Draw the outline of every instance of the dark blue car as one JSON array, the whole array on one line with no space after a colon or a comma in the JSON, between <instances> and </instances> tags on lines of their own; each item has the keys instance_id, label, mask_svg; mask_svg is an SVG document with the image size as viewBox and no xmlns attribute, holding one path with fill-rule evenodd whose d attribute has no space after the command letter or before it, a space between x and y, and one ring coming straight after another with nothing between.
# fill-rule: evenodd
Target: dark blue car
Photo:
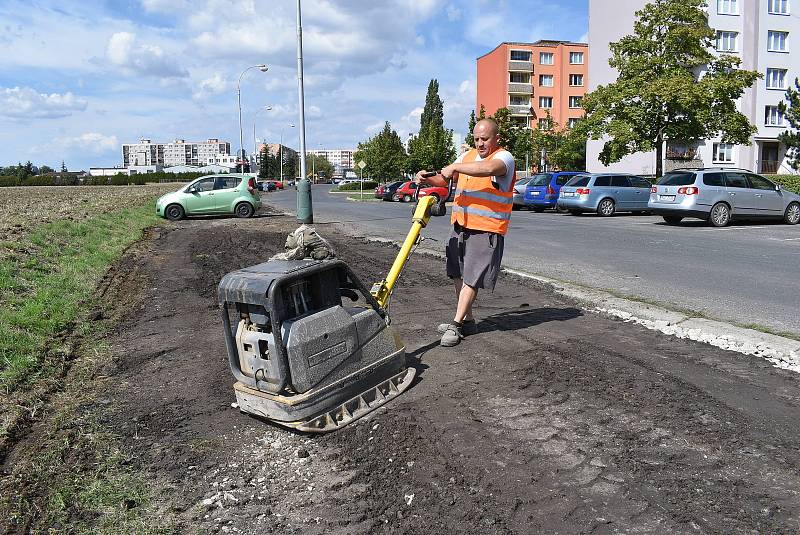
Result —
<instances>
[{"instance_id":1,"label":"dark blue car","mask_svg":"<svg viewBox=\"0 0 800 535\"><path fill-rule=\"evenodd\" d=\"M526 207L537 212L543 211L547 208L556 208L561 186L565 185L573 176L586 173L569 171L570 172L551 172L535 174L527 184L524 196L524 202Z\"/></svg>"}]
</instances>

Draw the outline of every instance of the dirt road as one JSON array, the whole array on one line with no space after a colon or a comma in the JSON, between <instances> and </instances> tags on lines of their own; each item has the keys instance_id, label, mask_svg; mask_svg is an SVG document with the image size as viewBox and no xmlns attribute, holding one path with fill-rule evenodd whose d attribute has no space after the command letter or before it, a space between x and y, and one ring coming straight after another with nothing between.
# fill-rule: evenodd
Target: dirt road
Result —
<instances>
[{"instance_id":1,"label":"dirt road","mask_svg":"<svg viewBox=\"0 0 800 535\"><path fill-rule=\"evenodd\" d=\"M114 274L123 319L109 340L117 357L104 415L105 425L123 437L135 465L157 485L162 514L184 532L269 533L800 533L800 388L797 375L771 368L760 360L669 337L587 312L530 281L501 278L495 294L481 294L478 306L479 332L455 348L439 348L435 325L452 316L453 294L440 260L416 256L404 274L392 304L393 324L406 342L420 380L408 392L371 416L334 434L318 437L302 436L248 417L231 407L234 397L216 303L216 285L226 272L263 261L282 248L286 233L296 226L291 217L267 216L251 220L211 219L170 224L131 250ZM390 264L396 250L344 237L342 232L320 228L363 281L378 280Z\"/></svg>"}]
</instances>

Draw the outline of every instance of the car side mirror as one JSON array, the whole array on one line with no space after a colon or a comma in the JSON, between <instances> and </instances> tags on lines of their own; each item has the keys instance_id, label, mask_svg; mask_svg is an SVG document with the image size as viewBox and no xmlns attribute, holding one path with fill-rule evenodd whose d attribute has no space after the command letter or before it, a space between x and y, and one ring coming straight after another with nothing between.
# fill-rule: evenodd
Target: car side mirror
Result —
<instances>
[{"instance_id":1,"label":"car side mirror","mask_svg":"<svg viewBox=\"0 0 800 535\"><path fill-rule=\"evenodd\" d=\"M775 187L775 191L781 192L780 191L783 189L781 184L776 184Z\"/></svg>"}]
</instances>

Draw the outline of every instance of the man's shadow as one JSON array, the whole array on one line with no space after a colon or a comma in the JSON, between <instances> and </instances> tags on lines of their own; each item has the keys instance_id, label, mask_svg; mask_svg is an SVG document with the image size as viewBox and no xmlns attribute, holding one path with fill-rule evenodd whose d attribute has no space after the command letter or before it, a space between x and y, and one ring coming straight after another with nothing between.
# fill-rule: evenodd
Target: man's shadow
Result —
<instances>
[{"instance_id":1,"label":"man's shadow","mask_svg":"<svg viewBox=\"0 0 800 535\"><path fill-rule=\"evenodd\" d=\"M478 321L478 334L496 331L515 331L554 321L568 321L583 316L583 312L579 309L574 307L560 308L543 307L532 309L526 307L495 313ZM430 367L422 362L424 355L429 351L440 345L439 340L434 340L406 354L408 365L416 369L416 376L411 386L413 387L422 380L422 374Z\"/></svg>"}]
</instances>

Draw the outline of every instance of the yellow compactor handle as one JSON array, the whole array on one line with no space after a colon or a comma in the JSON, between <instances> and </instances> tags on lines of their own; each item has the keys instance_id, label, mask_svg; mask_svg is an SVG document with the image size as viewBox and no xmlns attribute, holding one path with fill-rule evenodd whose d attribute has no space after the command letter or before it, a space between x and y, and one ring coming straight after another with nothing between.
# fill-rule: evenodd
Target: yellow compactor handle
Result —
<instances>
[{"instance_id":1,"label":"yellow compactor handle","mask_svg":"<svg viewBox=\"0 0 800 535\"><path fill-rule=\"evenodd\" d=\"M431 208L436 201L435 196L427 196L419 198L412 219L412 225L389 272L384 280L374 284L370 292L382 308L386 307L394 287L407 261L412 249L418 242L420 238L420 232L428 223L431 216L430 212Z\"/></svg>"}]
</instances>

